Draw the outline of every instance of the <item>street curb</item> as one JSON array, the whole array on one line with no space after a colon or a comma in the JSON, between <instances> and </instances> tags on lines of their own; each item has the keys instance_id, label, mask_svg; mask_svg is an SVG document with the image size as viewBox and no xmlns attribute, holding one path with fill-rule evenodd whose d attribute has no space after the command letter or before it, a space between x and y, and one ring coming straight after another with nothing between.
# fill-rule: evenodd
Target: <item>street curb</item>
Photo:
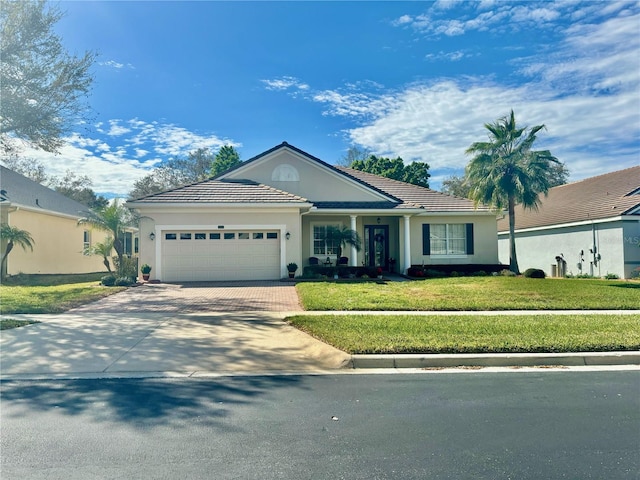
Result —
<instances>
[{"instance_id":1,"label":"street curb","mask_svg":"<svg viewBox=\"0 0 640 480\"><path fill-rule=\"evenodd\" d=\"M355 369L394 368L440 368L469 366L492 367L560 366L628 365L640 365L640 351L631 351L629 352L583 352L561 353L533 353L475 354L364 354L351 356L351 367Z\"/></svg>"}]
</instances>

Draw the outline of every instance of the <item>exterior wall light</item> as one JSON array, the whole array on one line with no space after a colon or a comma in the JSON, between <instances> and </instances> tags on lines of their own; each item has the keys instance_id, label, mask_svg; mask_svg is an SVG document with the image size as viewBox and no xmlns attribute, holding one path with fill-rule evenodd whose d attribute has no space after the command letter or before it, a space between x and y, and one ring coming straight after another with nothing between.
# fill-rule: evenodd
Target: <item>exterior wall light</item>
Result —
<instances>
[{"instance_id":1,"label":"exterior wall light","mask_svg":"<svg viewBox=\"0 0 640 480\"><path fill-rule=\"evenodd\" d=\"M150 240L153 241L155 240L155 233L153 232L152 231L149 235Z\"/></svg>"},{"instance_id":2,"label":"exterior wall light","mask_svg":"<svg viewBox=\"0 0 640 480\"><path fill-rule=\"evenodd\" d=\"M289 240L291 236L290 232L286 232L285 236L286 240Z\"/></svg>"}]
</instances>

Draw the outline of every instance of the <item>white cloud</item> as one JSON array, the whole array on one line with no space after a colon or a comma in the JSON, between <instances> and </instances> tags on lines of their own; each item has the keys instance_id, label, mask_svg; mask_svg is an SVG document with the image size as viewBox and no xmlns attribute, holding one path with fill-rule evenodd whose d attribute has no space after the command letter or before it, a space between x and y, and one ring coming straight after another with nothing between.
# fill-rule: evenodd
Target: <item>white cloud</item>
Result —
<instances>
[{"instance_id":1,"label":"white cloud","mask_svg":"<svg viewBox=\"0 0 640 480\"><path fill-rule=\"evenodd\" d=\"M125 197L132 188L134 182L147 174L162 161L172 156L186 156L189 152L199 148L210 148L216 150L223 145L241 146L241 144L209 134L199 134L175 125L143 121L136 118L128 121L117 119L108 121L109 130L105 131L100 123L96 129L98 138L94 135L81 136L76 133L67 138L67 144L61 148L58 155L25 147L22 152L23 156L36 159L44 164L49 175L62 176L68 170L89 176L93 183L93 189L96 193Z\"/></svg>"},{"instance_id":2,"label":"white cloud","mask_svg":"<svg viewBox=\"0 0 640 480\"><path fill-rule=\"evenodd\" d=\"M267 90L272 90L279 91L291 89L307 90L309 89L309 85L302 82L296 78L291 76L283 76L278 78L272 79L264 79L260 81L265 84Z\"/></svg>"},{"instance_id":3,"label":"white cloud","mask_svg":"<svg viewBox=\"0 0 640 480\"><path fill-rule=\"evenodd\" d=\"M98 65L103 66L110 68L117 69L115 70L120 70L124 68L134 69L135 67L131 64L129 63L125 64L118 62L114 60L107 60L109 61L99 62L98 61Z\"/></svg>"}]
</instances>

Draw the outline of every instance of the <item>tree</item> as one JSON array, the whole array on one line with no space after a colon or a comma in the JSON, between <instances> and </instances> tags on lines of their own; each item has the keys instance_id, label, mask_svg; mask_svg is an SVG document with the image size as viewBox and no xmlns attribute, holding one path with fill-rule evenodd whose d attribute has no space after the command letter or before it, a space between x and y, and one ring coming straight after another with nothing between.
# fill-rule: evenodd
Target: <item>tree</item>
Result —
<instances>
[{"instance_id":1,"label":"tree","mask_svg":"<svg viewBox=\"0 0 640 480\"><path fill-rule=\"evenodd\" d=\"M6 276L6 264L8 255L13 249L15 245L19 245L26 251L28 247L33 252L33 244L35 243L29 232L9 225L4 222L0 227L0 232L1 242L3 246L6 244L0 265L0 275L3 280Z\"/></svg>"},{"instance_id":2,"label":"tree","mask_svg":"<svg viewBox=\"0 0 640 480\"><path fill-rule=\"evenodd\" d=\"M464 198L469 198L470 186L465 175L459 176L453 175L443 180L441 191L446 194ZM565 184L568 182L569 174L569 170L563 162L551 162L549 170L546 173L549 179L549 188Z\"/></svg>"},{"instance_id":3,"label":"tree","mask_svg":"<svg viewBox=\"0 0 640 480\"><path fill-rule=\"evenodd\" d=\"M113 249L113 238L109 236L102 242L96 243L85 249L84 254L87 255L97 255L102 256L104 265L109 273L113 273L110 266L109 258Z\"/></svg>"},{"instance_id":4,"label":"tree","mask_svg":"<svg viewBox=\"0 0 640 480\"><path fill-rule=\"evenodd\" d=\"M27 158L21 157L12 151L2 159L2 163L9 169L26 177L40 184L47 184L51 178L46 174L46 170L44 164L36 159L32 158Z\"/></svg>"},{"instance_id":5,"label":"tree","mask_svg":"<svg viewBox=\"0 0 640 480\"><path fill-rule=\"evenodd\" d=\"M113 238L113 247L117 253L119 267L123 266L124 246L124 234L127 228L133 226L134 220L130 211L116 200L110 205L95 209L89 212L88 216L78 220L78 224L86 224L90 226L110 233Z\"/></svg>"},{"instance_id":6,"label":"tree","mask_svg":"<svg viewBox=\"0 0 640 480\"><path fill-rule=\"evenodd\" d=\"M362 242L358 232L343 225L339 226L327 226L325 233L324 240L327 244L337 245L336 264L337 266L342 255L342 249L348 245L354 246L357 251L360 251L362 247Z\"/></svg>"},{"instance_id":7,"label":"tree","mask_svg":"<svg viewBox=\"0 0 640 480\"><path fill-rule=\"evenodd\" d=\"M341 166L350 167L354 161L365 161L372 153L369 149L353 145L347 150L347 153L335 164Z\"/></svg>"},{"instance_id":8,"label":"tree","mask_svg":"<svg viewBox=\"0 0 640 480\"><path fill-rule=\"evenodd\" d=\"M354 169L417 185L428 188L429 168L429 164L422 162L413 162L405 167L403 159L400 157L393 159L371 155L364 160L356 160L352 162L350 167Z\"/></svg>"},{"instance_id":9,"label":"tree","mask_svg":"<svg viewBox=\"0 0 640 480\"><path fill-rule=\"evenodd\" d=\"M216 155L211 168L211 175L215 177L224 172L242 163L239 155L233 146L226 145L221 147Z\"/></svg>"},{"instance_id":10,"label":"tree","mask_svg":"<svg viewBox=\"0 0 640 480\"><path fill-rule=\"evenodd\" d=\"M483 203L491 206L496 209L501 210L506 206L508 210L509 222L510 270L519 275L515 241L515 205L519 203L525 208L536 210L540 203L539 193L547 194L550 184L548 173L551 163L560 163L548 150L538 151L531 150L539 131L545 128L544 124L530 128L517 126L513 109L510 115L502 118L491 124L485 124L485 128L489 131L489 142L475 142L465 152L474 156L467 166L466 175L471 188L470 197L476 204Z\"/></svg>"},{"instance_id":11,"label":"tree","mask_svg":"<svg viewBox=\"0 0 640 480\"><path fill-rule=\"evenodd\" d=\"M60 178L52 177L50 185L53 189L61 194L93 209L105 207L108 205L108 199L103 196L99 196L91 189L92 181L87 175L78 176L68 169L64 177Z\"/></svg>"},{"instance_id":12,"label":"tree","mask_svg":"<svg viewBox=\"0 0 640 480\"><path fill-rule=\"evenodd\" d=\"M54 31L54 26L63 16L59 9L43 0L4 1L0 10L0 76L2 80L0 87L0 150L9 151L14 148L13 139L19 139L46 151L56 152L64 143L63 138L79 120L85 120L87 108L82 99L89 93L93 78L89 70L95 59L95 53L86 52L80 57L73 56L66 52L62 45L61 39Z\"/></svg>"},{"instance_id":13,"label":"tree","mask_svg":"<svg viewBox=\"0 0 640 480\"><path fill-rule=\"evenodd\" d=\"M424 187L425 188L429 188L429 184L428 180L430 176L429 171L429 164L422 162L415 162L415 161L403 167L404 169L402 181L412 184Z\"/></svg>"},{"instance_id":14,"label":"tree","mask_svg":"<svg viewBox=\"0 0 640 480\"><path fill-rule=\"evenodd\" d=\"M443 180L442 185L442 192L451 195L463 198L468 198L470 189L465 176L457 176L453 175Z\"/></svg>"},{"instance_id":15,"label":"tree","mask_svg":"<svg viewBox=\"0 0 640 480\"><path fill-rule=\"evenodd\" d=\"M203 180L216 175L240 163L238 154L232 146L223 146L215 157L209 149L201 148L189 153L186 158L177 157L169 159L161 165L155 168L148 174L135 182L133 188L129 193L129 198L138 198Z\"/></svg>"}]
</instances>

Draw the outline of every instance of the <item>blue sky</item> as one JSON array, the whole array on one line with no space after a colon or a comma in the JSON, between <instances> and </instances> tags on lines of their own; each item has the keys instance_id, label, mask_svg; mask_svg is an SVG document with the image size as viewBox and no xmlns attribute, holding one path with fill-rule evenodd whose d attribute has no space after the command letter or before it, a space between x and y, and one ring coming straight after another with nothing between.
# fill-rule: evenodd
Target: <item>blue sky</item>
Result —
<instances>
[{"instance_id":1,"label":"blue sky","mask_svg":"<svg viewBox=\"0 0 640 480\"><path fill-rule=\"evenodd\" d=\"M463 152L472 142L486 140L484 125L515 110L517 120L524 125L546 124L548 130L540 135L536 148L548 149L569 167L572 181L640 164L640 2L548 2L484 1L476 2L144 2L98 1L58 2L67 15L56 26L67 49L78 54L90 49L100 54L94 67L95 83L89 101L94 121L79 127L58 156L29 151L27 155L43 160L51 174L62 175L66 169L91 176L97 193L124 197L135 181L164 159L202 147L236 146L243 161L285 141L333 164L354 144L379 154L430 163L432 188L439 188L443 177L462 173L469 159Z\"/></svg>"}]
</instances>

